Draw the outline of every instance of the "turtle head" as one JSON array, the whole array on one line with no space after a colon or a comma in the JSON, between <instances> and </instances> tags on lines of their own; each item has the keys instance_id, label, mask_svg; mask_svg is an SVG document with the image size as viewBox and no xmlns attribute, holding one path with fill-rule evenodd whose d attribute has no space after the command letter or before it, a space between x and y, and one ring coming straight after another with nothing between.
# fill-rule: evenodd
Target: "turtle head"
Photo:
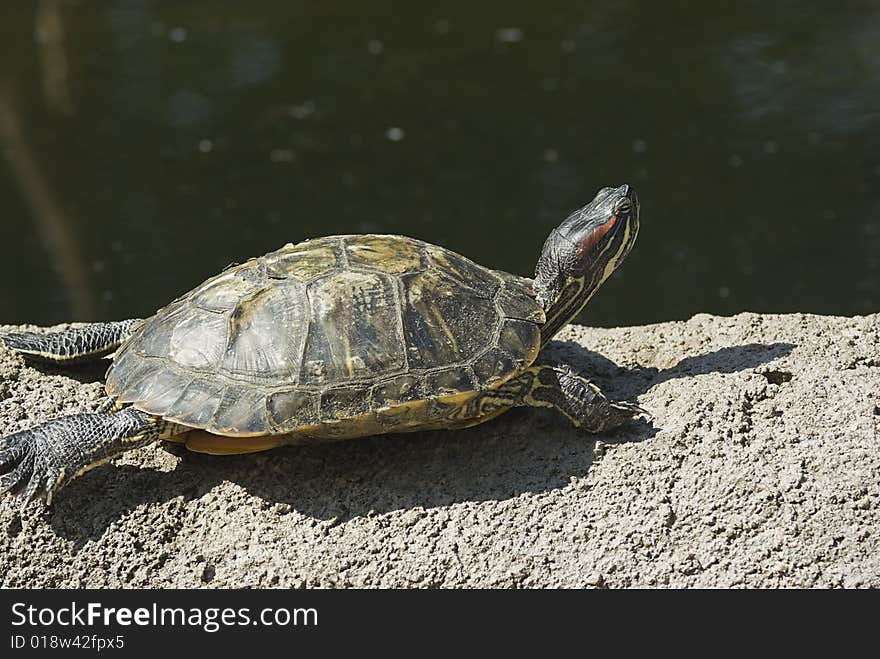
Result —
<instances>
[{"instance_id":1,"label":"turtle head","mask_svg":"<svg viewBox=\"0 0 880 659\"><path fill-rule=\"evenodd\" d=\"M601 189L589 204L574 212L555 229L546 240L536 270L534 285L539 303L544 307L548 322L542 331L542 337L546 341L566 323L575 317L599 287L625 259L634 244L639 228L639 201L632 186L624 184L616 188L608 187Z\"/></svg>"}]
</instances>

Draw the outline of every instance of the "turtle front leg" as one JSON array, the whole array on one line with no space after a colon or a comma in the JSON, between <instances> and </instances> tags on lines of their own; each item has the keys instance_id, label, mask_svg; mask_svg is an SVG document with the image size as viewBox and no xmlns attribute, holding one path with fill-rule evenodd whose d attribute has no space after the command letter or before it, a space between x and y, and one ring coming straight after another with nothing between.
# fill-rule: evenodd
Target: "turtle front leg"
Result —
<instances>
[{"instance_id":1,"label":"turtle front leg","mask_svg":"<svg viewBox=\"0 0 880 659\"><path fill-rule=\"evenodd\" d=\"M141 319L131 319L122 321L90 324L61 331L48 333L20 332L0 334L0 339L6 346L23 355L40 361L64 365L81 363L96 360L116 350L130 335Z\"/></svg>"},{"instance_id":2,"label":"turtle front leg","mask_svg":"<svg viewBox=\"0 0 880 659\"><path fill-rule=\"evenodd\" d=\"M609 400L596 385L564 366L548 365L534 365L500 387L498 393L507 395L511 405L554 408L568 418L574 426L592 433L610 430L630 422L639 414L646 414L645 410L630 402L617 402Z\"/></svg>"},{"instance_id":3,"label":"turtle front leg","mask_svg":"<svg viewBox=\"0 0 880 659\"><path fill-rule=\"evenodd\" d=\"M51 420L41 425L0 438L0 494L10 491L21 496L23 508L33 498L44 494L49 505L55 493L68 482L89 470L125 452L145 445L155 440L171 437L187 429L128 406L119 412L72 415Z\"/></svg>"}]
</instances>

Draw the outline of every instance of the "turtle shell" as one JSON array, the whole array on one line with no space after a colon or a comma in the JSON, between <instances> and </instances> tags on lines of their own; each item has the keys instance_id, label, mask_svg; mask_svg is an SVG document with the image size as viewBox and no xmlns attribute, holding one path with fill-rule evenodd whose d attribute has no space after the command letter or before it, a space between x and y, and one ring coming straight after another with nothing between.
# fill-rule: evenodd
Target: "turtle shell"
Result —
<instances>
[{"instance_id":1,"label":"turtle shell","mask_svg":"<svg viewBox=\"0 0 880 659\"><path fill-rule=\"evenodd\" d=\"M278 435L380 414L394 420L396 409L412 409L417 402L464 399L469 394L498 386L532 363L540 348L540 325L545 319L528 280L485 268L445 248L402 236L353 235L328 237L291 245L223 271L147 319L118 351L107 376L107 392L118 400L177 423L227 436Z\"/></svg>"}]
</instances>

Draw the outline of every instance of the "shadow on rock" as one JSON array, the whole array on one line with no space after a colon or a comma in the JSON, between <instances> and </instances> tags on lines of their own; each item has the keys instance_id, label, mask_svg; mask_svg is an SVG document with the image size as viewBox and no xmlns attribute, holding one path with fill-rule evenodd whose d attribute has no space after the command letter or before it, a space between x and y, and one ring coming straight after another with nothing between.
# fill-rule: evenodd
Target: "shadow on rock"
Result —
<instances>
[{"instance_id":1,"label":"shadow on rock","mask_svg":"<svg viewBox=\"0 0 880 659\"><path fill-rule=\"evenodd\" d=\"M628 368L622 367L601 354L585 348L573 341L551 341L547 347L548 357L569 363L575 370L595 380L610 397L621 399L633 399L645 393L653 387L669 380L713 373L729 374L758 367L788 355L797 345L783 342L768 344L753 343L721 348L701 355L685 357L672 367L661 369L654 367L640 367Z\"/></svg>"},{"instance_id":2,"label":"shadow on rock","mask_svg":"<svg viewBox=\"0 0 880 659\"><path fill-rule=\"evenodd\" d=\"M102 467L69 484L46 515L56 532L80 545L100 537L110 525L142 504L181 501L203 498L226 480L264 501L264 509L278 503L316 519L344 521L357 517L415 508L429 508L474 501L504 501L529 493L542 493L563 487L588 472L593 461L594 437L565 426L553 415L545 411L515 410L483 427L456 431L437 431L366 438L362 440L321 445L284 448L257 454L218 457L184 452L177 468L169 473L128 465ZM643 441L656 432L652 425L643 421L601 437L607 444ZM228 505L250 505L237 500L219 503L208 499L204 504L211 509L226 509Z\"/></svg>"},{"instance_id":3,"label":"shadow on rock","mask_svg":"<svg viewBox=\"0 0 880 659\"><path fill-rule=\"evenodd\" d=\"M61 375L84 384L102 381L111 363L110 359L100 359L79 364L65 365L59 365L26 356L17 355L16 358L22 359L25 365L38 371L44 375L50 376Z\"/></svg>"},{"instance_id":4,"label":"shadow on rock","mask_svg":"<svg viewBox=\"0 0 880 659\"><path fill-rule=\"evenodd\" d=\"M646 441L659 431L651 422L642 420L602 436L589 436L567 426L558 415L544 410L516 409L494 421L471 429L381 436L331 444L285 448L257 454L219 457L183 452L178 467L169 473L128 465L100 468L69 484L46 516L57 532L80 545L97 538L119 518L143 504L200 499L227 480L264 501L264 508L280 503L315 519L344 521L357 517L415 508L429 508L469 502L510 500L524 494L543 493L568 486L572 478L584 477L592 465L595 439L611 444ZM555 342L550 353L595 378L614 398L633 399L662 381L706 373L731 373L759 366L788 354L795 345L784 343L735 346L684 359L671 368L622 368L603 356L574 344ZM225 508L225 504L208 501L204 505Z\"/></svg>"},{"instance_id":5,"label":"shadow on rock","mask_svg":"<svg viewBox=\"0 0 880 659\"><path fill-rule=\"evenodd\" d=\"M99 539L110 526L142 504L157 504L178 499L182 502L202 497L222 482L225 476L215 462L212 466L206 458L211 456L194 455L194 460L181 461L173 471L167 472L149 467L140 467L127 464L102 466L85 474L67 485L55 499L52 506L43 512L46 520L58 534L75 543L78 549L88 541Z\"/></svg>"}]
</instances>

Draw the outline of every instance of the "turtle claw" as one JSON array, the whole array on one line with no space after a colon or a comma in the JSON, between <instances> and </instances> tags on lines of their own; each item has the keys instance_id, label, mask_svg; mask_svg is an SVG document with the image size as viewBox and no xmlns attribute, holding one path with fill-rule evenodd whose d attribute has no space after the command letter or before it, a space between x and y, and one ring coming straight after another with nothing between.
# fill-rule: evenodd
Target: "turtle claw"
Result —
<instances>
[{"instance_id":1,"label":"turtle claw","mask_svg":"<svg viewBox=\"0 0 880 659\"><path fill-rule=\"evenodd\" d=\"M35 498L44 497L47 505L51 505L54 495L72 479L126 451L148 444L158 437L157 418L133 408L127 408L117 412L81 414L55 418L40 425L0 438L0 494L10 492L21 497L25 506Z\"/></svg>"},{"instance_id":2,"label":"turtle claw","mask_svg":"<svg viewBox=\"0 0 880 659\"><path fill-rule=\"evenodd\" d=\"M32 475L28 483L26 488L22 490L19 494L21 501L21 507L22 511L26 508L33 499L36 498L40 490L40 479L36 475Z\"/></svg>"},{"instance_id":3,"label":"turtle claw","mask_svg":"<svg viewBox=\"0 0 880 659\"><path fill-rule=\"evenodd\" d=\"M649 420L653 419L653 415L647 410L641 407L636 403L628 401L621 401L614 403L614 406L627 411L634 417L638 415L645 415Z\"/></svg>"},{"instance_id":4,"label":"turtle claw","mask_svg":"<svg viewBox=\"0 0 880 659\"><path fill-rule=\"evenodd\" d=\"M34 463L34 457L32 453L26 450L17 452L12 460L7 460L8 468L0 477L0 494L10 491L16 493L20 490L22 486L28 482L32 475Z\"/></svg>"},{"instance_id":5,"label":"turtle claw","mask_svg":"<svg viewBox=\"0 0 880 659\"><path fill-rule=\"evenodd\" d=\"M14 433L0 440L0 495L7 493L18 495L22 502L22 511L31 501L43 495L49 502L54 491L61 485L60 479L52 479L49 474L49 462L45 459L51 456L54 450L46 435L37 428Z\"/></svg>"},{"instance_id":6,"label":"turtle claw","mask_svg":"<svg viewBox=\"0 0 880 659\"><path fill-rule=\"evenodd\" d=\"M642 415L647 416L649 420L653 418L649 412L635 403L628 401L618 401L610 403L608 420L605 422L604 429L609 430L631 423L637 416Z\"/></svg>"}]
</instances>

